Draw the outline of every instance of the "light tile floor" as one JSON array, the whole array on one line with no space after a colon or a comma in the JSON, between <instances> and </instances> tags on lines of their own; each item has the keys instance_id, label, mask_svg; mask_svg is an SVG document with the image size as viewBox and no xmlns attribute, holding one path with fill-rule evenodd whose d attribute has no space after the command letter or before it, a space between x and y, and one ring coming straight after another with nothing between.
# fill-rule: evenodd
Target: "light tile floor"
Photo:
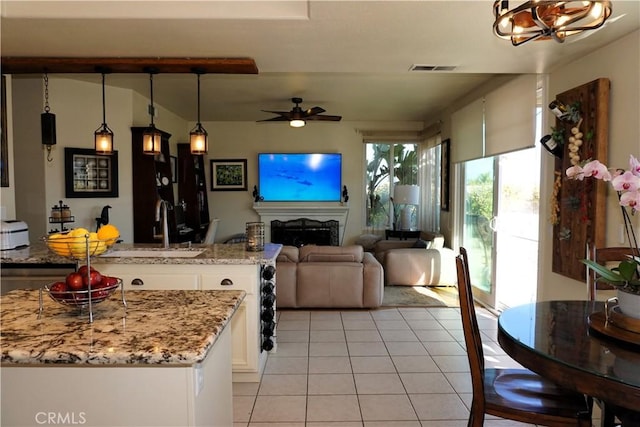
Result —
<instances>
[{"instance_id":1,"label":"light tile floor","mask_svg":"<svg viewBox=\"0 0 640 427\"><path fill-rule=\"evenodd\" d=\"M471 396L471 383L459 310L455 308L413 308L384 308L372 310L281 310L278 315L277 332L277 351L270 353L261 383L234 383L234 427L466 427ZM500 347L496 340L497 324L495 316L483 309L478 309L478 322L481 329L487 366L519 367ZM525 426L523 424L487 416L485 427Z\"/></svg>"}]
</instances>

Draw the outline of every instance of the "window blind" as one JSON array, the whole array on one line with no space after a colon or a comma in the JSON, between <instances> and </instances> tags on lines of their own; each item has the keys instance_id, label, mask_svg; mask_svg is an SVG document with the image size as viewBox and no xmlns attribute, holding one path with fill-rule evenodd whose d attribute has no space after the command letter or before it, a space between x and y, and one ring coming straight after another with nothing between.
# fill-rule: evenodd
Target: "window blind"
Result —
<instances>
[{"instance_id":1,"label":"window blind","mask_svg":"<svg viewBox=\"0 0 640 427\"><path fill-rule=\"evenodd\" d=\"M528 74L516 78L486 95L484 108L485 124L485 157L493 156L535 146L536 106L536 97L537 79L536 75Z\"/></svg>"},{"instance_id":2,"label":"window blind","mask_svg":"<svg viewBox=\"0 0 640 427\"><path fill-rule=\"evenodd\" d=\"M451 152L451 158L452 162L462 162L483 157L485 153L484 146L483 111L483 98L477 100L454 112L451 117L452 135Z\"/></svg>"}]
</instances>

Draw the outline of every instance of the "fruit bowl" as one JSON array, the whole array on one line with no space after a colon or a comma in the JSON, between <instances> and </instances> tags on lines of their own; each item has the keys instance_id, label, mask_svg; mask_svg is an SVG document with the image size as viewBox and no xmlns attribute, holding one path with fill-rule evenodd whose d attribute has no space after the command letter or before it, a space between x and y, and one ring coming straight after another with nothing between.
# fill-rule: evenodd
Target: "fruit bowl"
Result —
<instances>
[{"instance_id":1,"label":"fruit bowl","mask_svg":"<svg viewBox=\"0 0 640 427\"><path fill-rule=\"evenodd\" d=\"M63 305L79 308L84 308L89 306L89 289L79 290L60 290L56 285L60 283L64 284L64 282L54 282L44 286L45 292L55 301ZM91 288L91 301L92 305L102 302L108 298L121 286L122 282L120 278L113 277L112 280L103 280L103 283Z\"/></svg>"},{"instance_id":2,"label":"fruit bowl","mask_svg":"<svg viewBox=\"0 0 640 427\"><path fill-rule=\"evenodd\" d=\"M68 257L76 259L85 259L87 256L87 245L88 247L88 256L96 256L103 253L114 244L117 238L101 239L97 238L95 233L90 233L79 235L74 235L70 233L55 233L44 237L43 239L50 250L56 254L64 257Z\"/></svg>"}]
</instances>

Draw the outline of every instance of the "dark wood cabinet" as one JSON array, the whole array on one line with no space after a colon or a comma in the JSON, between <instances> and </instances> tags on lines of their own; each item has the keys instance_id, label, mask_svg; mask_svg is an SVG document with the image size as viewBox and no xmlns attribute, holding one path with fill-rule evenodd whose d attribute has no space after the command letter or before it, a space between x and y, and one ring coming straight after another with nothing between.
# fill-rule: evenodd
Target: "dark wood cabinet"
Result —
<instances>
[{"instance_id":1,"label":"dark wood cabinet","mask_svg":"<svg viewBox=\"0 0 640 427\"><path fill-rule=\"evenodd\" d=\"M154 237L157 229L159 234L163 228L156 221L156 205L159 198L171 203L168 212L168 225L170 242L180 241L177 231L175 215L173 207L175 201L173 192L172 175L170 160L169 140L171 135L162 131L161 155L148 155L143 153L142 144L142 137L145 127L132 127L132 170L133 192L134 243L159 243L162 239Z\"/></svg>"},{"instance_id":2,"label":"dark wood cabinet","mask_svg":"<svg viewBox=\"0 0 640 427\"><path fill-rule=\"evenodd\" d=\"M178 158L178 201L184 205L184 213L186 226L194 230L194 241L201 241L205 237L210 220L207 195L207 188L205 176L205 168L203 156L190 154L190 146L188 143L177 144Z\"/></svg>"}]
</instances>

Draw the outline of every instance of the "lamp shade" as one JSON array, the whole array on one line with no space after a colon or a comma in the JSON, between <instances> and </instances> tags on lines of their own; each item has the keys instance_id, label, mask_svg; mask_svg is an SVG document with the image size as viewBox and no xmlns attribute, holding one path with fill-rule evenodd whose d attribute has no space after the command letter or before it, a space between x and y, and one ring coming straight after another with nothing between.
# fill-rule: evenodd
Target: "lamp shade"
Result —
<instances>
[{"instance_id":1,"label":"lamp shade","mask_svg":"<svg viewBox=\"0 0 640 427\"><path fill-rule=\"evenodd\" d=\"M419 205L419 186L415 185L395 185L394 190L394 194L393 199L394 203L398 204Z\"/></svg>"}]
</instances>

